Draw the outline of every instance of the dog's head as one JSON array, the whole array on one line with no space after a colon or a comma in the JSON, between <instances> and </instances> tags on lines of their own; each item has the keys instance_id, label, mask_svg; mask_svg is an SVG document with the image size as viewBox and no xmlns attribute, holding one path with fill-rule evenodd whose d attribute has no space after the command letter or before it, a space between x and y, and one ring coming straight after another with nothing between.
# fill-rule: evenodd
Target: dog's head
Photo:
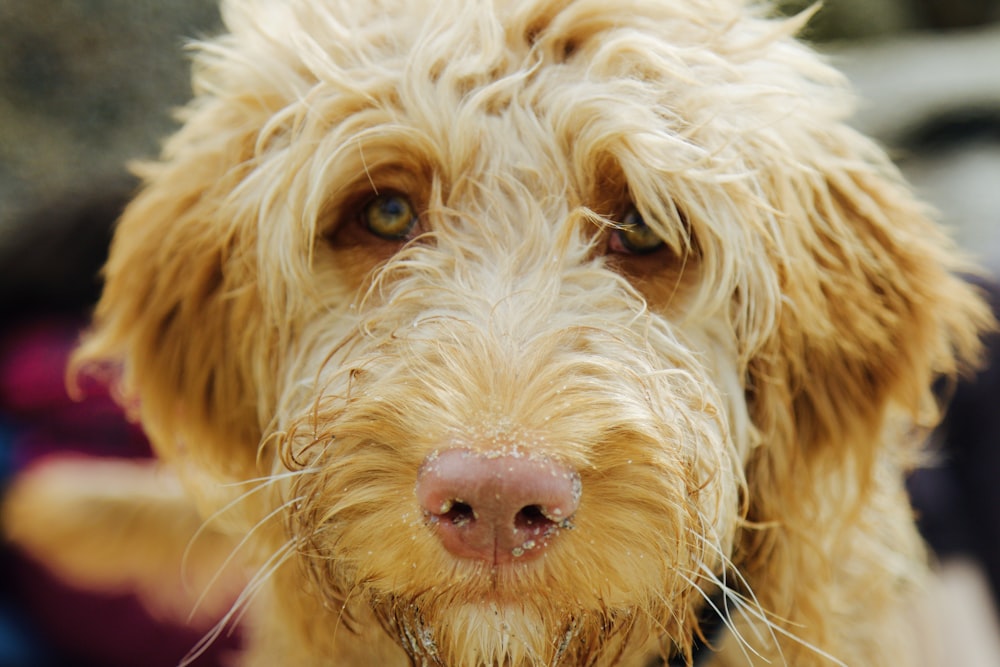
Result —
<instances>
[{"instance_id":1,"label":"dog's head","mask_svg":"<svg viewBox=\"0 0 1000 667\"><path fill-rule=\"evenodd\" d=\"M577 663L622 651L627 636L649 635L686 649L703 595L736 569L768 609L784 613L810 596L810 581L789 583L803 556L788 545L820 521L855 513L905 452L887 433L927 414L930 381L974 355L982 307L958 278L950 244L929 220L877 148L841 123L851 104L839 77L791 36L801 22L765 20L735 0L672 1L538 0L481 3L408 1L365 2L223 2L229 34L199 48L195 97L159 163L142 168L146 186L125 213L117 232L93 329L77 356L78 365L115 364L123 393L165 459L188 471L193 494L214 496L202 480L237 481L273 475L269 486L245 499L248 526L283 504L284 531L268 548L283 548L312 575L314 594L337 609L346 601L371 608L409 653L453 664ZM455 515L460 494L441 491L452 464L466 477L491 458L557 472L556 500L523 503L544 515L537 552L523 557L528 540L490 553L457 532L478 514ZM836 555L816 549L817 568ZM785 582L761 586L777 570Z\"/></svg>"}]
</instances>

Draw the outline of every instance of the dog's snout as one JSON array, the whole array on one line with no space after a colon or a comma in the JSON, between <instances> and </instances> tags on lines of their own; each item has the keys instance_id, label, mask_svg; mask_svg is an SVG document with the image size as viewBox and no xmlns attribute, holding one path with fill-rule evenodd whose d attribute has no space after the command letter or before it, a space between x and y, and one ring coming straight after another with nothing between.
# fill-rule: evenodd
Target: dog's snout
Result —
<instances>
[{"instance_id":1,"label":"dog's snout","mask_svg":"<svg viewBox=\"0 0 1000 667\"><path fill-rule=\"evenodd\" d=\"M466 449L452 449L429 456L421 468L417 480L417 498L431 525L444 547L455 556L487 561L498 564L532 559L541 555L558 533L570 527L581 496L580 474L569 467L549 459L513 452L499 454L476 452Z\"/></svg>"}]
</instances>

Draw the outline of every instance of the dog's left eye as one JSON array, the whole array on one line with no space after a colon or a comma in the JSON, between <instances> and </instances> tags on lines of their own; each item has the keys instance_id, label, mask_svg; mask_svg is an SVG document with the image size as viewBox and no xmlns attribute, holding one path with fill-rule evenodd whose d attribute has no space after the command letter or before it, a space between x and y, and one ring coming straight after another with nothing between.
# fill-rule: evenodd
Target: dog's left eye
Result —
<instances>
[{"instance_id":1,"label":"dog's left eye","mask_svg":"<svg viewBox=\"0 0 1000 667\"><path fill-rule=\"evenodd\" d=\"M377 196L366 204L362 213L362 221L368 230L381 238L389 240L404 240L408 238L415 227L418 219L413 204L406 196L394 192Z\"/></svg>"},{"instance_id":2,"label":"dog's left eye","mask_svg":"<svg viewBox=\"0 0 1000 667\"><path fill-rule=\"evenodd\" d=\"M630 254L646 254L654 252L664 245L663 241L654 230L647 225L639 212L635 207L631 206L626 213L620 226L614 230L609 240L609 249L614 252Z\"/></svg>"}]
</instances>

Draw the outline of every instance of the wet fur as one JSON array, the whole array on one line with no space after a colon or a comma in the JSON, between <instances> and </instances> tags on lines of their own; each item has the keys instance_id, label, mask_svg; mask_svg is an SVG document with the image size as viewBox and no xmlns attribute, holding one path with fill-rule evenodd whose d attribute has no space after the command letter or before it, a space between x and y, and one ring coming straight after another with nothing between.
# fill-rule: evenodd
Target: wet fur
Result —
<instances>
[{"instance_id":1,"label":"wet fur","mask_svg":"<svg viewBox=\"0 0 1000 667\"><path fill-rule=\"evenodd\" d=\"M93 324L74 360L74 371L107 376L152 439L163 474L176 476L188 495L130 507L126 492L83 533L59 522L61 503L108 508L109 483L85 485L86 467L36 470L17 485L5 509L8 533L74 581L102 586L135 584L147 550L176 554L187 571L215 570L228 554L250 580L226 621L245 617L249 630L242 665L644 665L652 656L688 653L707 594L723 588L729 631L716 665L901 665L908 641L901 615L924 571L924 557L901 481L916 460L921 433L938 419L929 386L974 362L989 315L975 292L954 274L967 266L878 148L843 124L853 104L840 76L793 37L806 17L778 22L735 0L537 0L482 2L223 1L228 34L197 47L194 97L160 161L139 168L145 184L119 223ZM538 452L579 469L584 494L574 523L540 561L504 569L452 558L435 540L414 498L415 475L426 455L451 446ZM357 224L359 210L376 192L405 192L420 210L419 235L405 243L380 240ZM97 542L119 515L161 517L165 506L204 522L201 530L116 532L116 551L139 572L118 583ZM608 249L631 202L666 243L652 255L625 255ZM189 598L220 596L202 576Z\"/></svg>"}]
</instances>

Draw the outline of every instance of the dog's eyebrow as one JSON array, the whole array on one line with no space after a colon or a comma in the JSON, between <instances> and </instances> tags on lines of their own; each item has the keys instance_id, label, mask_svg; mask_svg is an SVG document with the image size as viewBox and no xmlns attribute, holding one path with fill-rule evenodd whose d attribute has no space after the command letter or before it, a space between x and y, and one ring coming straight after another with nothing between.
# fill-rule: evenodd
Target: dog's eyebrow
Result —
<instances>
[{"instance_id":1,"label":"dog's eyebrow","mask_svg":"<svg viewBox=\"0 0 1000 667\"><path fill-rule=\"evenodd\" d=\"M358 154L362 164L364 172L375 195L379 195L380 193L377 185L372 177L371 173L365 158L363 141L357 139L356 144L357 144Z\"/></svg>"}]
</instances>

